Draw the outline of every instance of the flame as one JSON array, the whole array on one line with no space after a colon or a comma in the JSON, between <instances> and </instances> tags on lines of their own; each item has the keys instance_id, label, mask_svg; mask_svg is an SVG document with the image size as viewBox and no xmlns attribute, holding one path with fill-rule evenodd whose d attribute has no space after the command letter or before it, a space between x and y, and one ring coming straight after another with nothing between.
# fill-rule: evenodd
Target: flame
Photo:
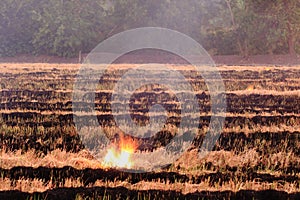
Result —
<instances>
[{"instance_id":1,"label":"flame","mask_svg":"<svg viewBox=\"0 0 300 200\"><path fill-rule=\"evenodd\" d=\"M105 167L110 167L127 168L131 168L134 164L131 158L132 154L134 153L137 148L137 142L130 138L126 138L122 135L120 135L120 138L118 142L113 143L111 147L108 149L103 161L102 164Z\"/></svg>"},{"instance_id":2,"label":"flame","mask_svg":"<svg viewBox=\"0 0 300 200\"><path fill-rule=\"evenodd\" d=\"M246 90L251 91L255 90L254 89L254 85L249 85Z\"/></svg>"}]
</instances>

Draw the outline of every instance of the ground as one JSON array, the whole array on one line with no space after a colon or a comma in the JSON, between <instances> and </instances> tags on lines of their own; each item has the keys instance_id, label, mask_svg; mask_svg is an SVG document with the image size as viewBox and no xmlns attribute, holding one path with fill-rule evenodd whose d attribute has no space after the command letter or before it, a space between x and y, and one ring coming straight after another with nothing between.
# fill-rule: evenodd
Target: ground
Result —
<instances>
[{"instance_id":1,"label":"ground","mask_svg":"<svg viewBox=\"0 0 300 200\"><path fill-rule=\"evenodd\" d=\"M235 56L214 57L224 81L226 89L227 111L224 129L212 152L205 158L197 159L197 148L201 143L202 135L195 139L194 147L173 164L160 171L139 174L124 172L111 168L105 168L86 151L75 133L72 121L72 91L74 79L80 64L64 64L72 62L77 63L76 59L63 59L55 57L36 57L20 56L16 58L2 58L1 62L12 62L0 64L0 187L0 199L177 199L300 199L300 147L299 143L300 133L300 73L299 58L286 56L258 56L246 58ZM201 131L207 130L210 114L209 96L203 80L186 65L175 66L191 80L201 106ZM109 133L114 131L109 114L109 102L111 91L98 89L96 97L97 115L99 121ZM170 62L176 58L169 55L165 57L132 55L125 58L120 58L118 62L142 61L154 59ZM122 75L128 64L114 66L117 71L102 81L109 87ZM148 92L139 91L133 104L138 110L144 105ZM176 116L169 121L170 125L178 120L176 113L176 102L165 101ZM140 110L133 111L137 120L145 119ZM160 100L166 98L166 93L161 92ZM162 133L159 138L160 143L166 138ZM63 64L33 63L35 62L50 62ZM11 63L23 61L30 62L23 64ZM156 87L155 94L160 94Z\"/></svg>"},{"instance_id":2,"label":"ground","mask_svg":"<svg viewBox=\"0 0 300 200\"><path fill-rule=\"evenodd\" d=\"M260 55L250 56L246 58L241 56L233 55L227 55L223 56L211 56L217 65L262 65L260 64L269 65L295 65L300 64L300 55L296 56L284 55ZM24 63L22 62L29 63L78 63L79 61L78 57L74 58L63 58L55 56L41 56L23 55L19 55L14 57L0 57L0 63L14 62L15 63ZM172 60L172 56L164 54L160 55L155 54L153 55L134 54L126 57L127 58L119 61L120 63L125 61L131 63L142 62L143 59L146 62L169 62ZM85 54L82 56L84 57L87 55ZM175 60L176 63L178 60Z\"/></svg>"}]
</instances>

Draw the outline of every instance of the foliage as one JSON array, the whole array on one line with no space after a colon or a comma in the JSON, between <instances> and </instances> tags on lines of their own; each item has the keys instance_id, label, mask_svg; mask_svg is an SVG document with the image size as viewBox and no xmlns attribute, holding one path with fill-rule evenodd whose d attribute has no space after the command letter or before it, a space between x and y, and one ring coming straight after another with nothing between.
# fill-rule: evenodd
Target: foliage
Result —
<instances>
[{"instance_id":1,"label":"foliage","mask_svg":"<svg viewBox=\"0 0 300 200\"><path fill-rule=\"evenodd\" d=\"M273 1L255 0L251 1L241 0L224 0L228 2L227 6L232 9L232 24L236 33L236 42L238 46L240 54L246 56L250 54L280 53L282 54L287 53L292 54L296 54L296 46L297 38L299 38L300 16L300 6L298 0L293 0L287 1L281 0Z\"/></svg>"},{"instance_id":2,"label":"foliage","mask_svg":"<svg viewBox=\"0 0 300 200\"><path fill-rule=\"evenodd\" d=\"M52 1L44 1L41 5L41 9L37 11L33 11L33 19L39 26L38 31L34 32L34 37L32 42L36 52L34 53L41 53L52 54L62 56L73 56L81 50L86 51L92 48L93 46L101 37L99 33L99 28L102 24L102 20L105 15L104 10L99 2L95 1L72 0L72 1L54 0Z\"/></svg>"},{"instance_id":3,"label":"foliage","mask_svg":"<svg viewBox=\"0 0 300 200\"><path fill-rule=\"evenodd\" d=\"M177 0L156 0L150 1L138 0L52 0L0 0L0 56L13 56L20 53L45 54L68 57L75 56L80 52L88 52L101 41L116 33L133 28L148 26L156 26L170 28L187 34L202 44L210 53L223 55L238 54L245 56L256 54L295 54L300 52L300 4L298 0L285 1L281 0L272 1L256 0L249 1L243 0L215 0L207 1L189 0L185 1Z\"/></svg>"},{"instance_id":4,"label":"foliage","mask_svg":"<svg viewBox=\"0 0 300 200\"><path fill-rule=\"evenodd\" d=\"M2 0L0 4L0 16L1 20L0 21L0 55L8 55L12 56L18 53L27 53L32 51L32 46L29 42L32 36L32 31L35 27L30 17L31 4L35 1L33 0L20 1L16 0Z\"/></svg>"}]
</instances>

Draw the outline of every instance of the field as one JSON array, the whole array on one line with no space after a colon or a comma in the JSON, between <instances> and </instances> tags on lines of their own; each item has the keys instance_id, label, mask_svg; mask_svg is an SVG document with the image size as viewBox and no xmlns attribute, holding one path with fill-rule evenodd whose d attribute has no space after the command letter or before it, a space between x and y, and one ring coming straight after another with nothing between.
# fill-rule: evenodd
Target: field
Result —
<instances>
[{"instance_id":1,"label":"field","mask_svg":"<svg viewBox=\"0 0 300 200\"><path fill-rule=\"evenodd\" d=\"M263 198L272 199L300 199L300 66L217 66L225 84L227 107L225 124L221 135L212 151L202 159L198 159L197 153L209 124L210 116L210 96L204 81L190 66L183 65L175 66L190 82L197 95L201 116L198 136L194 139L193 144L176 162L158 171L138 173L125 172L113 167L104 166L87 151L78 134L73 121L72 92L75 78L80 66L76 64L9 64L1 63L0 68L0 176L0 199L259 199ZM131 116L136 123L143 125L150 121L147 112L156 99L166 108L169 114L164 129L148 140L136 140L136 151L153 151L166 145L174 135L180 119L179 104L169 91L160 86L154 84L136 91L131 102ZM105 76L100 80L95 97L95 106L99 123L112 141L119 131L111 115L110 100L113 86L131 65L115 64L112 68L109 76Z\"/></svg>"}]
</instances>

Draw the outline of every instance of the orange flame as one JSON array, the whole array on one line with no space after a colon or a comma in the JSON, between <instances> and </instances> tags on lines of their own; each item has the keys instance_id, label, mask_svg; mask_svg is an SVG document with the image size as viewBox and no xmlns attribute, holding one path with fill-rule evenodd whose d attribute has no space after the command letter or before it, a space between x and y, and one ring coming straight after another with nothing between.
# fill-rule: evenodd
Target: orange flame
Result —
<instances>
[{"instance_id":1,"label":"orange flame","mask_svg":"<svg viewBox=\"0 0 300 200\"><path fill-rule=\"evenodd\" d=\"M254 89L254 85L249 85L247 88L248 91L253 91Z\"/></svg>"},{"instance_id":2,"label":"orange flame","mask_svg":"<svg viewBox=\"0 0 300 200\"><path fill-rule=\"evenodd\" d=\"M120 135L120 137L119 141L114 143L107 151L107 153L103 160L102 165L105 167L110 167L127 168L131 168L134 164L131 158L132 154L134 153L137 148L137 142L130 138L126 138L122 135Z\"/></svg>"}]
</instances>

